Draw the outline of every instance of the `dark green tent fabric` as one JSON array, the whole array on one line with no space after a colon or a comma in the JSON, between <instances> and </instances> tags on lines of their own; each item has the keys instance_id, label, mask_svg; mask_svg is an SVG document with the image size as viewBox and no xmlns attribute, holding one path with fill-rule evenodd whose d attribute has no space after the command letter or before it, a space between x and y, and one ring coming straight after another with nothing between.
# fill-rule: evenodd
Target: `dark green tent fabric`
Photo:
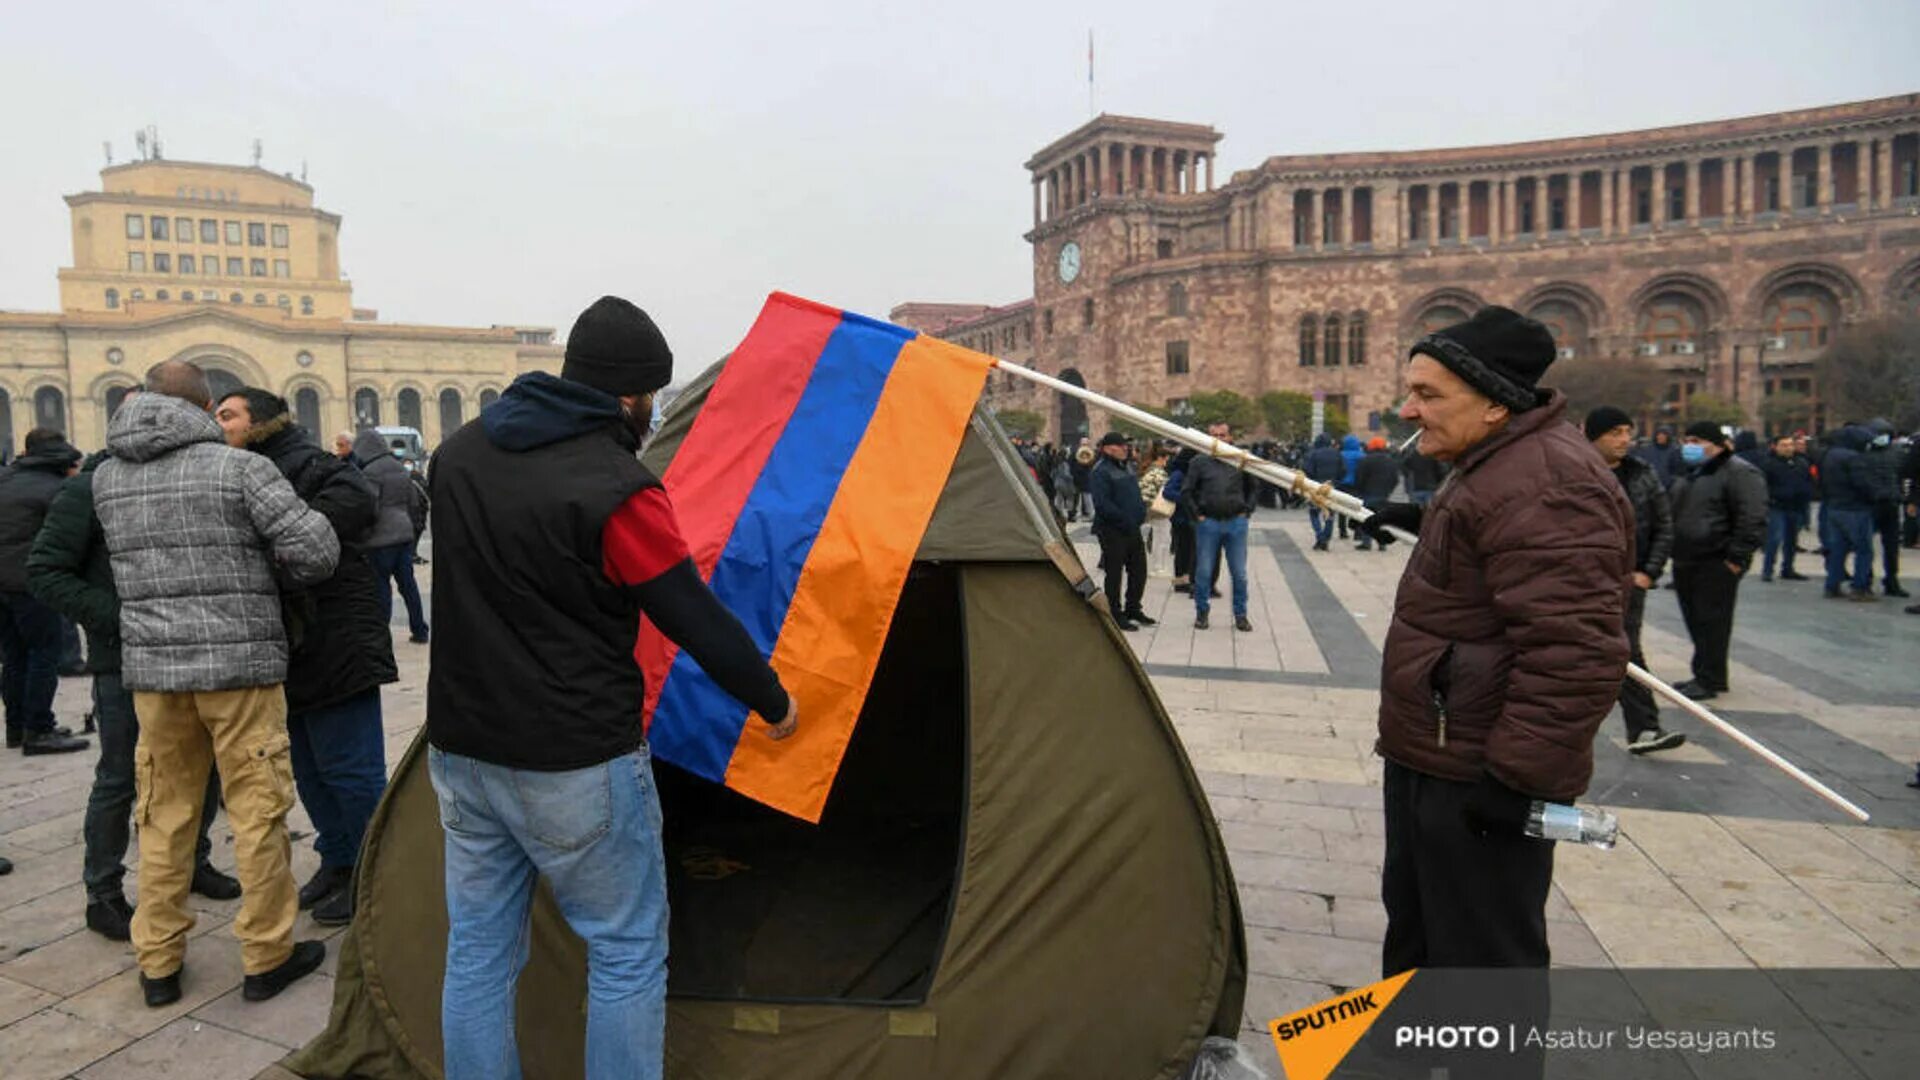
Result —
<instances>
[{"instance_id":1,"label":"dark green tent fabric","mask_svg":"<svg viewBox=\"0 0 1920 1080\"><path fill-rule=\"evenodd\" d=\"M1238 1035L1245 981L1244 936L1227 856L1198 783L1146 677L1112 623L1061 571L1064 542L1025 470L987 416L975 417L906 590L870 698L820 826L806 826L658 764L674 910L666 1071L679 1080L1092 1077L1137 1080L1178 1077L1208 1034ZM405 756L370 829L356 885L360 915L345 938L329 1027L288 1063L309 1077L438 1077L439 1005L445 938L442 841L421 742ZM518 1007L522 1064L529 1079L581 1075L585 952L544 894L535 904L531 959L520 981ZM662 473L696 416L711 372L679 401L644 455Z\"/></svg>"}]
</instances>

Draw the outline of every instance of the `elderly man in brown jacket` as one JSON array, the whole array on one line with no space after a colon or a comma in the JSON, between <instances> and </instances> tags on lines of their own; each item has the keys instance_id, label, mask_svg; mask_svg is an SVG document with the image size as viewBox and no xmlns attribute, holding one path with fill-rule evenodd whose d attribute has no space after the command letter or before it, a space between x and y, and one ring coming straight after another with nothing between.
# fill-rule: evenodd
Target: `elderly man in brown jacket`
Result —
<instances>
[{"instance_id":1,"label":"elderly man in brown jacket","mask_svg":"<svg viewBox=\"0 0 1920 1080\"><path fill-rule=\"evenodd\" d=\"M1589 785L1594 736L1617 696L1629 654L1622 618L1632 566L1631 508L1597 452L1565 417L1566 397L1534 386L1556 354L1546 327L1504 308L1490 306L1466 321L1424 337L1412 347L1402 417L1420 426L1419 451L1454 467L1424 512L1396 504L1367 524L1417 526L1420 539L1401 580L1384 654L1377 750L1385 757L1384 971L1389 975L1418 966L1545 967L1550 960L1543 911L1552 876L1553 843L1523 834L1532 801L1570 802Z\"/></svg>"}]
</instances>

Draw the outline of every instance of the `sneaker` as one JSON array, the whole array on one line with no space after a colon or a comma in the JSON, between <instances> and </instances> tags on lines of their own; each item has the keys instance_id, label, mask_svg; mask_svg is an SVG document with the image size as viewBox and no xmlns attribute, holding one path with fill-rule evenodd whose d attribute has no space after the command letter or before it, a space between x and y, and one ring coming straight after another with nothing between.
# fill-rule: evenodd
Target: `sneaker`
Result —
<instances>
[{"instance_id":1,"label":"sneaker","mask_svg":"<svg viewBox=\"0 0 1920 1080\"><path fill-rule=\"evenodd\" d=\"M1779 574L1780 580L1791 581L1799 581L1808 580L1807 575L1801 574L1796 571L1790 570L1786 570Z\"/></svg>"},{"instance_id":2,"label":"sneaker","mask_svg":"<svg viewBox=\"0 0 1920 1080\"><path fill-rule=\"evenodd\" d=\"M173 973L159 978L151 978L142 973L138 976L145 1003L150 1008L161 1008L176 1002L181 998L180 969Z\"/></svg>"},{"instance_id":3,"label":"sneaker","mask_svg":"<svg viewBox=\"0 0 1920 1080\"><path fill-rule=\"evenodd\" d=\"M64 729L56 729L52 731L27 735L21 748L23 754L30 755L62 754L83 751L91 745L89 740L73 736L69 733L63 733Z\"/></svg>"},{"instance_id":4,"label":"sneaker","mask_svg":"<svg viewBox=\"0 0 1920 1080\"><path fill-rule=\"evenodd\" d=\"M1719 692L1706 686L1696 680L1688 680L1676 685L1675 689L1690 699L1696 701L1710 700L1718 696Z\"/></svg>"},{"instance_id":5,"label":"sneaker","mask_svg":"<svg viewBox=\"0 0 1920 1080\"><path fill-rule=\"evenodd\" d=\"M1253 627L1247 616L1242 615L1235 617L1234 626L1237 631L1248 632L1252 631Z\"/></svg>"},{"instance_id":6,"label":"sneaker","mask_svg":"<svg viewBox=\"0 0 1920 1080\"><path fill-rule=\"evenodd\" d=\"M1680 746L1685 742L1685 734L1677 732L1665 732L1657 728L1644 730L1627 745L1630 753L1638 755L1670 749Z\"/></svg>"},{"instance_id":7,"label":"sneaker","mask_svg":"<svg viewBox=\"0 0 1920 1080\"><path fill-rule=\"evenodd\" d=\"M255 1002L265 1001L274 997L294 982L317 969L325 959L326 949L324 942L314 940L297 942L286 961L271 971L244 976L243 995L245 1000Z\"/></svg>"},{"instance_id":8,"label":"sneaker","mask_svg":"<svg viewBox=\"0 0 1920 1080\"><path fill-rule=\"evenodd\" d=\"M354 890L350 887L338 889L313 907L311 914L314 922L319 925L329 927L347 926L352 920L355 909Z\"/></svg>"},{"instance_id":9,"label":"sneaker","mask_svg":"<svg viewBox=\"0 0 1920 1080\"><path fill-rule=\"evenodd\" d=\"M321 866L298 891L298 907L302 910L310 909L337 890L349 885L351 877L351 868Z\"/></svg>"},{"instance_id":10,"label":"sneaker","mask_svg":"<svg viewBox=\"0 0 1920 1080\"><path fill-rule=\"evenodd\" d=\"M1194 628L1197 630L1205 630L1209 628L1209 620L1207 614L1200 614L1195 617Z\"/></svg>"},{"instance_id":11,"label":"sneaker","mask_svg":"<svg viewBox=\"0 0 1920 1080\"><path fill-rule=\"evenodd\" d=\"M1117 625L1120 630L1124 632L1133 632L1139 630L1140 625L1128 618L1123 617L1117 621Z\"/></svg>"},{"instance_id":12,"label":"sneaker","mask_svg":"<svg viewBox=\"0 0 1920 1080\"><path fill-rule=\"evenodd\" d=\"M202 863L196 869L191 880L190 891L214 900L231 900L240 897L242 890L238 881L233 877L225 874L207 863Z\"/></svg>"},{"instance_id":13,"label":"sneaker","mask_svg":"<svg viewBox=\"0 0 1920 1080\"><path fill-rule=\"evenodd\" d=\"M130 940L130 926L133 910L122 894L101 900L89 901L85 911L85 921L88 929L110 940L123 942Z\"/></svg>"},{"instance_id":14,"label":"sneaker","mask_svg":"<svg viewBox=\"0 0 1920 1080\"><path fill-rule=\"evenodd\" d=\"M1142 626L1152 626L1157 625L1158 620L1148 616L1143 612L1137 610L1128 613L1127 618L1136 623Z\"/></svg>"}]
</instances>

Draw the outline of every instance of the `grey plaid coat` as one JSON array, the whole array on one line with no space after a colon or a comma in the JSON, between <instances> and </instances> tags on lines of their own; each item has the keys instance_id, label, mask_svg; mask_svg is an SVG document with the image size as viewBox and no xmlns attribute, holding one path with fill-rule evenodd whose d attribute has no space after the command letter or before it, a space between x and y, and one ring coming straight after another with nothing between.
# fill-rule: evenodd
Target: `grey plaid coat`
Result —
<instances>
[{"instance_id":1,"label":"grey plaid coat","mask_svg":"<svg viewBox=\"0 0 1920 1080\"><path fill-rule=\"evenodd\" d=\"M156 392L129 396L109 424L108 443L116 457L99 465L94 482L95 509L104 532L121 605L122 679L129 690L173 692L225 690L283 683L288 657L275 562L293 585L326 580L339 560L339 542L326 518L308 508L268 458L224 445L221 429L204 409Z\"/></svg>"}]
</instances>

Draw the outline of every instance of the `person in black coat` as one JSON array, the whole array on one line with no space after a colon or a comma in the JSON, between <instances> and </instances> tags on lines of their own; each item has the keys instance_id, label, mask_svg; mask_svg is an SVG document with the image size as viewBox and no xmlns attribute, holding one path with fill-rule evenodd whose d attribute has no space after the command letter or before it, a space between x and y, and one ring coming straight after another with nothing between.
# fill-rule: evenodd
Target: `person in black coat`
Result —
<instances>
[{"instance_id":1,"label":"person in black coat","mask_svg":"<svg viewBox=\"0 0 1920 1080\"><path fill-rule=\"evenodd\" d=\"M379 514L378 493L355 465L326 452L308 432L294 424L283 397L248 387L219 401L215 414L231 445L251 449L271 460L306 504L327 518L341 541L341 557L333 576L314 586L283 591L282 604L288 632L287 723L296 788L315 826L321 867L300 890L300 902L320 925L345 925L353 915L351 877L364 833L385 789L386 771L380 686L397 680L391 633L381 610L372 565L354 542L368 534Z\"/></svg>"},{"instance_id":2,"label":"person in black coat","mask_svg":"<svg viewBox=\"0 0 1920 1080\"><path fill-rule=\"evenodd\" d=\"M1903 455L1893 443L1894 426L1885 418L1873 418L1866 426L1870 437L1865 456L1874 491L1873 525L1881 543L1883 592L1889 598L1907 598L1911 595L1899 584L1899 565Z\"/></svg>"},{"instance_id":3,"label":"person in black coat","mask_svg":"<svg viewBox=\"0 0 1920 1080\"><path fill-rule=\"evenodd\" d=\"M1672 548L1673 528L1668 496L1652 466L1629 453L1633 430L1632 418L1622 409L1601 405L1586 416L1583 430L1624 489L1634 513L1634 566L1625 614L1625 626L1632 664L1647 667L1640 642L1647 593L1661 576ZM1622 681L1619 701L1628 733L1628 752L1638 755L1665 750L1684 744L1683 733L1662 731L1657 705L1650 690L1629 676Z\"/></svg>"},{"instance_id":4,"label":"person in black coat","mask_svg":"<svg viewBox=\"0 0 1920 1080\"><path fill-rule=\"evenodd\" d=\"M1694 700L1708 700L1729 689L1727 661L1738 585L1765 537L1768 487L1759 470L1733 454L1729 441L1717 425L1701 420L1687 427L1684 452L1689 470L1675 482L1671 493L1675 535L1673 560L1675 587L1682 614L1695 648L1692 662L1693 678L1675 687Z\"/></svg>"},{"instance_id":5,"label":"person in black coat","mask_svg":"<svg viewBox=\"0 0 1920 1080\"><path fill-rule=\"evenodd\" d=\"M1337 485L1344 476L1345 464L1340 451L1329 435L1322 433L1314 438L1312 449L1305 456L1303 471L1308 479L1317 483L1331 482ZM1315 505L1309 507L1309 519L1315 537L1314 550L1328 551L1338 514Z\"/></svg>"},{"instance_id":6,"label":"person in black coat","mask_svg":"<svg viewBox=\"0 0 1920 1080\"><path fill-rule=\"evenodd\" d=\"M1671 429L1662 427L1655 431L1652 441L1635 447L1631 454L1653 467L1664 489L1670 490L1675 479L1685 471L1684 457L1679 446L1673 442Z\"/></svg>"},{"instance_id":7,"label":"person in black coat","mask_svg":"<svg viewBox=\"0 0 1920 1080\"><path fill-rule=\"evenodd\" d=\"M1798 441L1791 433L1777 436L1758 463L1767 480L1769 504L1767 529L1762 566L1762 581L1772 581L1778 556L1781 580L1804 580L1805 576L1795 571L1796 538L1803 527L1810 509L1814 486L1811 463L1797 452Z\"/></svg>"},{"instance_id":8,"label":"person in black coat","mask_svg":"<svg viewBox=\"0 0 1920 1080\"><path fill-rule=\"evenodd\" d=\"M1123 632L1158 622L1145 614L1141 607L1146 577L1146 553L1141 531L1147 513L1136 476L1126 463L1130 448L1125 435L1110 431L1099 442L1100 458L1088 473L1087 491L1094 508L1092 530L1101 547L1104 572L1104 587L1110 610ZM1123 571L1126 579L1124 602L1121 588Z\"/></svg>"},{"instance_id":9,"label":"person in black coat","mask_svg":"<svg viewBox=\"0 0 1920 1080\"><path fill-rule=\"evenodd\" d=\"M1388 502L1399 483L1399 463L1388 449L1385 438L1377 436L1369 440L1365 453L1356 466L1354 492L1370 510L1376 510ZM1373 549L1373 538L1363 530L1356 548L1363 551Z\"/></svg>"},{"instance_id":10,"label":"person in black coat","mask_svg":"<svg viewBox=\"0 0 1920 1080\"><path fill-rule=\"evenodd\" d=\"M91 744L55 723L53 703L58 687L64 628L60 615L28 592L27 564L31 546L63 481L75 472L82 457L57 430L37 429L26 434L24 453L0 473L0 664L0 696L4 701L7 746L29 755L77 752Z\"/></svg>"}]
</instances>

